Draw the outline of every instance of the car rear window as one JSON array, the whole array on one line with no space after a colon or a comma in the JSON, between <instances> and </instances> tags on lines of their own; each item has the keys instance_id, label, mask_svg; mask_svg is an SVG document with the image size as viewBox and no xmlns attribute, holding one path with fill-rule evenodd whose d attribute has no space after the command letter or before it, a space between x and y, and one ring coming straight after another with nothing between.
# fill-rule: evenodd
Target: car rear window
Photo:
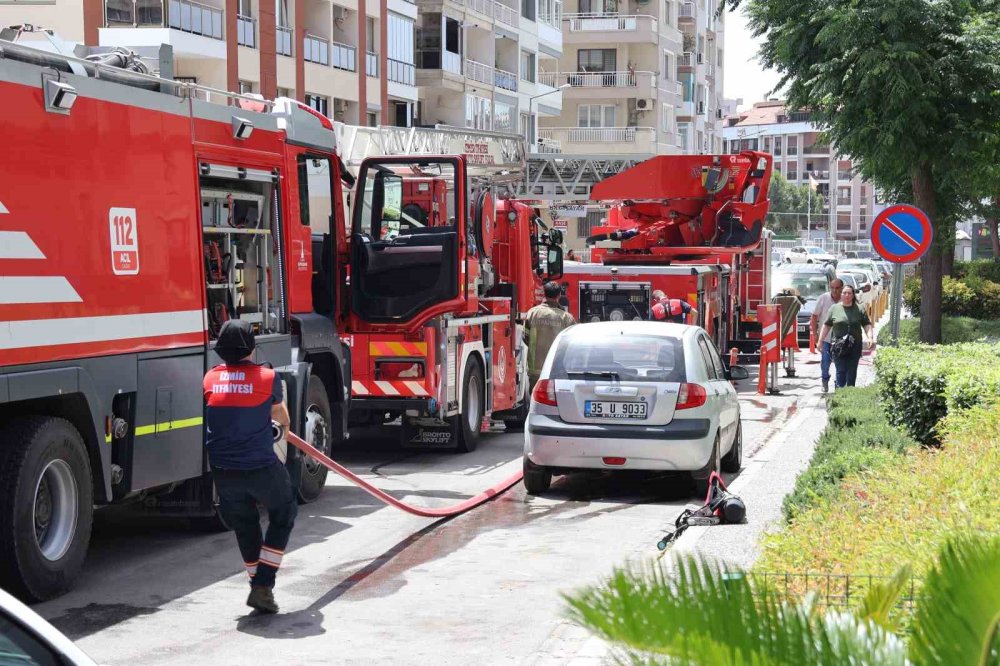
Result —
<instances>
[{"instance_id":1,"label":"car rear window","mask_svg":"<svg viewBox=\"0 0 1000 666\"><path fill-rule=\"evenodd\" d=\"M620 381L643 382L683 382L685 378L684 353L680 339L656 336L630 335L589 335L564 337L556 349L550 374L550 379L590 379L613 378L607 373L614 373Z\"/></svg>"}]
</instances>

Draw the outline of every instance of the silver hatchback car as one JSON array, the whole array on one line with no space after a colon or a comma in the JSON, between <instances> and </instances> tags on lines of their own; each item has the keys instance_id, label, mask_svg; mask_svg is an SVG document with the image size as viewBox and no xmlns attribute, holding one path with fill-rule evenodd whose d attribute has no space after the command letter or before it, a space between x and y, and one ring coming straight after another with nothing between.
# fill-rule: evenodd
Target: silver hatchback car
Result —
<instances>
[{"instance_id":1,"label":"silver hatchback car","mask_svg":"<svg viewBox=\"0 0 1000 666\"><path fill-rule=\"evenodd\" d=\"M704 330L695 326L645 321L585 323L562 331L553 344L533 393L525 431L524 483L529 495L547 491L554 475L585 469L628 470L660 470L689 472L696 481L696 491L701 492L712 470L739 471L742 461L742 433L738 396L730 380L748 378L747 369L735 366L727 370L715 346Z\"/></svg>"}]
</instances>

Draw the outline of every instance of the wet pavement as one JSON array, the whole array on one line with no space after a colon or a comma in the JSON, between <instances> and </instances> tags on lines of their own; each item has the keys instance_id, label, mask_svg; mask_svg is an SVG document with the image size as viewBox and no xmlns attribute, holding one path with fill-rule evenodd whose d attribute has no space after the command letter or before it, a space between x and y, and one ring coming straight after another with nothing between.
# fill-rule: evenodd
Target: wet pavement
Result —
<instances>
[{"instance_id":1,"label":"wet pavement","mask_svg":"<svg viewBox=\"0 0 1000 666\"><path fill-rule=\"evenodd\" d=\"M232 534L196 532L184 519L159 520L119 510L100 512L84 574L73 592L35 608L102 664L296 664L361 663L428 664L524 663L557 657L552 647L563 628L561 594L598 579L627 558L656 554L655 543L685 505L696 502L686 478L665 474L621 474L591 473L558 478L544 497L528 497L520 484L488 504L452 520L436 522L391 509L333 474L321 499L301 509L275 592L283 612L277 616L255 616L243 604L249 588ZM445 507L496 483L521 468L522 435L500 431L484 434L478 450L467 455L401 450L391 435L360 431L333 458L395 496L415 504ZM767 457L768 445L791 422L801 423L818 400L818 356L801 353L797 378L780 380L781 395L756 396L756 378L738 383L742 396L746 468L731 480L736 486L768 484L758 462Z\"/></svg>"}]
</instances>

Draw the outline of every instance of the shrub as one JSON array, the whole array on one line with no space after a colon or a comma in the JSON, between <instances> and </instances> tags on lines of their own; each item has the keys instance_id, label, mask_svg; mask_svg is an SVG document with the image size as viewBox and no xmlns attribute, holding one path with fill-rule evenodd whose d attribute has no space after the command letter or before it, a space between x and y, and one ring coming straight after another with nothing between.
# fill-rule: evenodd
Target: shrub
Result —
<instances>
[{"instance_id":1,"label":"shrub","mask_svg":"<svg viewBox=\"0 0 1000 666\"><path fill-rule=\"evenodd\" d=\"M949 412L965 409L1000 396L1000 345L965 343L945 346L907 345L897 348L882 348L876 358L879 396L883 402L890 422L907 430L910 435L921 442L930 443L936 440L938 422Z\"/></svg>"},{"instance_id":2,"label":"shrub","mask_svg":"<svg viewBox=\"0 0 1000 666\"><path fill-rule=\"evenodd\" d=\"M1000 342L1000 319L988 320L981 320L968 317L949 317L942 318L942 344L952 344L966 342L984 342L993 343ZM919 343L919 318L901 320L899 339L901 343ZM891 341L891 332L889 326L883 326L878 335L878 345L888 345Z\"/></svg>"},{"instance_id":3,"label":"shrub","mask_svg":"<svg viewBox=\"0 0 1000 666\"><path fill-rule=\"evenodd\" d=\"M943 315L954 316L965 316L980 319L1000 319L1000 282L989 279L997 270L983 268L975 269L965 268L965 273L942 278L942 301L941 310ZM921 301L920 294L920 277L911 277L904 281L903 302L906 308L914 314L919 313ZM984 262L990 266L1000 266L991 262ZM982 262L967 262L971 264L985 264Z\"/></svg>"},{"instance_id":4,"label":"shrub","mask_svg":"<svg viewBox=\"0 0 1000 666\"><path fill-rule=\"evenodd\" d=\"M953 278L964 280L967 278L976 278L989 281L996 283L1000 283L1000 261L985 259L986 260L963 261L955 262L953 269Z\"/></svg>"},{"instance_id":5,"label":"shrub","mask_svg":"<svg viewBox=\"0 0 1000 666\"><path fill-rule=\"evenodd\" d=\"M828 427L819 440L809 467L798 477L793 492L785 498L783 508L786 519L791 520L805 510L835 495L841 481L845 476L898 462L904 452L916 446L916 442L899 429L889 425L886 415L879 403L875 387L839 389L830 400Z\"/></svg>"}]
</instances>

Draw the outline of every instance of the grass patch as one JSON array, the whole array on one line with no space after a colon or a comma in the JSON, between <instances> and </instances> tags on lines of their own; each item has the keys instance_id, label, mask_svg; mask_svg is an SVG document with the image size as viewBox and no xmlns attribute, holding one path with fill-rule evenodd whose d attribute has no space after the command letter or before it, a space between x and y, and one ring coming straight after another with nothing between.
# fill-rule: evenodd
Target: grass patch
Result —
<instances>
[{"instance_id":1,"label":"grass patch","mask_svg":"<svg viewBox=\"0 0 1000 666\"><path fill-rule=\"evenodd\" d=\"M898 429L889 424L887 416L879 402L877 389L873 387L840 389L830 398L828 426L819 440L809 466L797 479L793 492L784 499L783 508L786 520L793 520L800 514L815 505L836 495L841 482L846 476L901 463L906 451L917 446L917 442Z\"/></svg>"},{"instance_id":2,"label":"grass patch","mask_svg":"<svg viewBox=\"0 0 1000 666\"><path fill-rule=\"evenodd\" d=\"M889 464L852 472L832 493L826 493L810 507L798 513L793 524L783 531L766 537L756 570L891 575L902 565L910 565L919 577L933 564L936 552L948 537L956 533L1000 533L1000 494L996 490L996 470L1000 469L1000 403L992 403L949 415L938 428L943 436L942 448L912 448Z\"/></svg>"},{"instance_id":3,"label":"grass patch","mask_svg":"<svg viewBox=\"0 0 1000 666\"><path fill-rule=\"evenodd\" d=\"M954 344L968 342L1000 342L1000 320L981 320L968 317L942 317L942 344ZM919 343L919 318L900 320L900 343ZM884 326L878 333L878 345L888 345L891 340L890 330L888 326Z\"/></svg>"}]
</instances>

